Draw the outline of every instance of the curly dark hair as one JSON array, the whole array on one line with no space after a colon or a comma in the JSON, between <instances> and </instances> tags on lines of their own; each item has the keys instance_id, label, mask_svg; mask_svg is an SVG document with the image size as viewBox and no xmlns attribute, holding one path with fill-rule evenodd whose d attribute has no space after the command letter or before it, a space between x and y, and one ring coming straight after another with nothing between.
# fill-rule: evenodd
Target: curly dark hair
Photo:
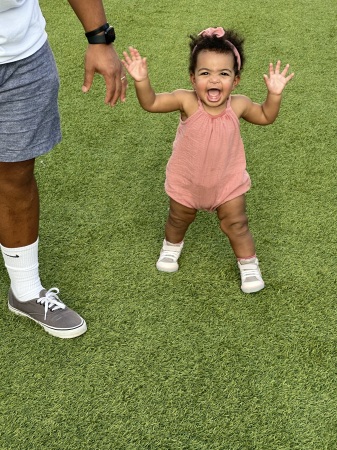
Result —
<instances>
[{"instance_id":1,"label":"curly dark hair","mask_svg":"<svg viewBox=\"0 0 337 450\"><path fill-rule=\"evenodd\" d=\"M234 67L235 75L239 75L243 68L245 59L243 48L244 39L234 30L226 30L224 37L217 37L216 35L210 36L194 35L190 35L191 40L189 44L190 48L189 67L189 72L194 74L196 67L198 55L202 50L206 50L221 53L232 53L234 57ZM234 45L240 55L241 61L241 66L239 71L237 60L230 44L225 41L228 41Z\"/></svg>"}]
</instances>

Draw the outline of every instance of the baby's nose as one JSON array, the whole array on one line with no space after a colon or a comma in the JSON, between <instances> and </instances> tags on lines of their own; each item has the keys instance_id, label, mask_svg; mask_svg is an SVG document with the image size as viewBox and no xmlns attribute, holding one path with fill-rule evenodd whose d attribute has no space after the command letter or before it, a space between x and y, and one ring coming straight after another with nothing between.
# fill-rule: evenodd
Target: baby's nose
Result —
<instances>
[{"instance_id":1,"label":"baby's nose","mask_svg":"<svg viewBox=\"0 0 337 450\"><path fill-rule=\"evenodd\" d=\"M217 75L213 75L210 77L210 81L213 83L215 83L219 82L219 76Z\"/></svg>"}]
</instances>

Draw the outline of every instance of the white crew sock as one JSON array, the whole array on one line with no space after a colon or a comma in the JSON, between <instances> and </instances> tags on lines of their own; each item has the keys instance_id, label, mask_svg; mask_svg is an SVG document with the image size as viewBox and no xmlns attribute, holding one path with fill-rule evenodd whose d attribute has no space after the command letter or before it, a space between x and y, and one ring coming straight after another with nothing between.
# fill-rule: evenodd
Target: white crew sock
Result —
<instances>
[{"instance_id":1,"label":"white crew sock","mask_svg":"<svg viewBox=\"0 0 337 450\"><path fill-rule=\"evenodd\" d=\"M43 288L40 280L38 266L39 268L38 257L38 240L34 243L25 247L15 248L7 248L1 245L1 249L4 260L11 282L11 288L16 298L20 301L28 301L39 297L39 293Z\"/></svg>"}]
</instances>

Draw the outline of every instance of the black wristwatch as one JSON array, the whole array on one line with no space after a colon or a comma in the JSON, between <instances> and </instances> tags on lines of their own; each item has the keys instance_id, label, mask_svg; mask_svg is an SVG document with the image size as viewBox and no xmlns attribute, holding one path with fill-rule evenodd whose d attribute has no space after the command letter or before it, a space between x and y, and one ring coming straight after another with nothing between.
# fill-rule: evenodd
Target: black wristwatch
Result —
<instances>
[{"instance_id":1,"label":"black wristwatch","mask_svg":"<svg viewBox=\"0 0 337 450\"><path fill-rule=\"evenodd\" d=\"M102 26L94 30L85 33L85 37L86 36L89 43L90 44L109 44L114 42L116 37L115 33L114 28L107 23ZM101 33L104 32L103 34L98 34Z\"/></svg>"}]
</instances>

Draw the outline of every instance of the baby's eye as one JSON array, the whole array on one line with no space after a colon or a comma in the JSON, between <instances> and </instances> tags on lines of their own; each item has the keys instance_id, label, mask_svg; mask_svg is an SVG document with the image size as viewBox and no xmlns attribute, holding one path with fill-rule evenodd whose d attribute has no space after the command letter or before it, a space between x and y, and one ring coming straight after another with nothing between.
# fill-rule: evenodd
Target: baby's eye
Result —
<instances>
[{"instance_id":1,"label":"baby's eye","mask_svg":"<svg viewBox=\"0 0 337 450\"><path fill-rule=\"evenodd\" d=\"M209 72L205 71L203 72L201 72L200 75L202 76L209 75Z\"/></svg>"},{"instance_id":2,"label":"baby's eye","mask_svg":"<svg viewBox=\"0 0 337 450\"><path fill-rule=\"evenodd\" d=\"M221 75L224 76L229 76L229 73L225 72L221 72Z\"/></svg>"}]
</instances>

